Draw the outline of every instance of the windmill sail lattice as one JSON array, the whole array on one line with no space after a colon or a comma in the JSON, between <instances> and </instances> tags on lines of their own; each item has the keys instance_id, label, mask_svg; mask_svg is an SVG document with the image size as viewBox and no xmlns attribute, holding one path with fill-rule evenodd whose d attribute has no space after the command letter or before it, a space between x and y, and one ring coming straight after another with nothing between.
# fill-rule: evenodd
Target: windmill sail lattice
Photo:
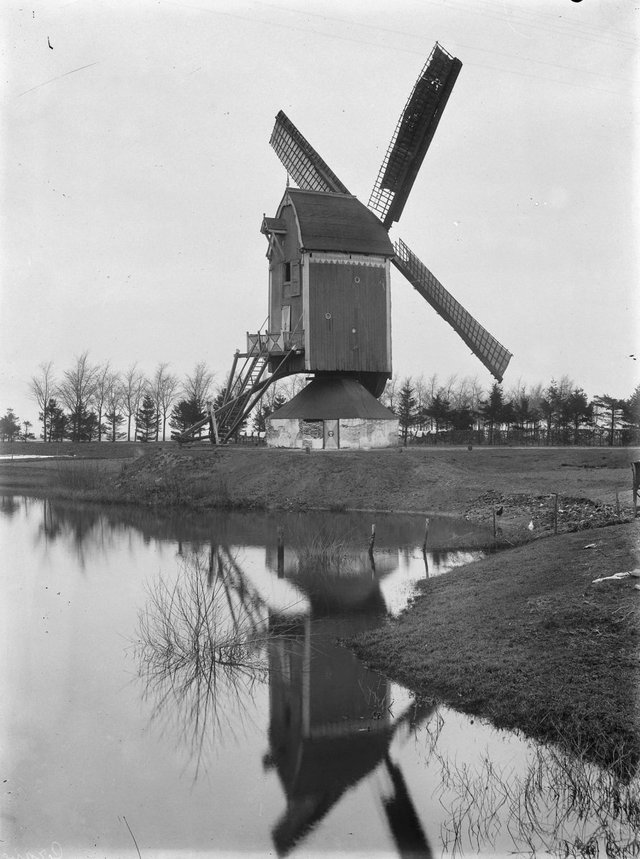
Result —
<instances>
[{"instance_id":1,"label":"windmill sail lattice","mask_svg":"<svg viewBox=\"0 0 640 859\"><path fill-rule=\"evenodd\" d=\"M400 118L380 169L368 205L380 218L387 229L399 219L418 172L428 149L462 65L460 61L449 54L436 43L411 93Z\"/></svg>"},{"instance_id":2,"label":"windmill sail lattice","mask_svg":"<svg viewBox=\"0 0 640 859\"><path fill-rule=\"evenodd\" d=\"M317 152L282 111L277 114L275 125L270 139L270 143L284 167L299 187L304 190L311 190L349 194L348 190Z\"/></svg>"},{"instance_id":3,"label":"windmill sail lattice","mask_svg":"<svg viewBox=\"0 0 640 859\"><path fill-rule=\"evenodd\" d=\"M396 254L392 262L422 296L453 328L495 378L500 382L512 356L512 354L479 323L465 309L411 251L405 243L399 240L393 244Z\"/></svg>"}]
</instances>

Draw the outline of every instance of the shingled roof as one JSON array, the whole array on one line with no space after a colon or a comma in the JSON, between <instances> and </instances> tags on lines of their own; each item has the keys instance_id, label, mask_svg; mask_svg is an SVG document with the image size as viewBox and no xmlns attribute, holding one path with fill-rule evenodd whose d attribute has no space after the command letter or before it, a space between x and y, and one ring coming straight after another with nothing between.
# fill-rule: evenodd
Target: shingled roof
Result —
<instances>
[{"instance_id":1,"label":"shingled roof","mask_svg":"<svg viewBox=\"0 0 640 859\"><path fill-rule=\"evenodd\" d=\"M381 255L390 257L394 255L394 250L387 233L378 218L355 197L351 195L304 190L289 188L287 194L293 206L299 224L303 248L308 251L334 251Z\"/></svg>"},{"instance_id":2,"label":"shingled roof","mask_svg":"<svg viewBox=\"0 0 640 859\"><path fill-rule=\"evenodd\" d=\"M299 393L287 403L270 415L270 419L284 419L299 418L309 420L352 418L380 420L396 420L395 416L377 400L356 380L349 377L337 376L315 378Z\"/></svg>"}]
</instances>

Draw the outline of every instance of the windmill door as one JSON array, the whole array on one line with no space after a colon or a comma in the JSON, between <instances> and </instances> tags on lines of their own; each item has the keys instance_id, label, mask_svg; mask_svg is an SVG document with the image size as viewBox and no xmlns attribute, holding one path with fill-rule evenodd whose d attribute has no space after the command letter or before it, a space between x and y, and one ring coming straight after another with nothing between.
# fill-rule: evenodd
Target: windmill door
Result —
<instances>
[{"instance_id":1,"label":"windmill door","mask_svg":"<svg viewBox=\"0 0 640 859\"><path fill-rule=\"evenodd\" d=\"M338 449L339 445L339 423L337 419L335 420L324 420L324 449Z\"/></svg>"}]
</instances>

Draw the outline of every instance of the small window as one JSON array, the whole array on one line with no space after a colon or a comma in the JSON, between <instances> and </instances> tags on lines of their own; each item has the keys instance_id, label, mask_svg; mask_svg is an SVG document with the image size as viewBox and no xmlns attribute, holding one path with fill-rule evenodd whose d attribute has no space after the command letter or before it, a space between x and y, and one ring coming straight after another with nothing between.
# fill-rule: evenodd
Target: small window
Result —
<instances>
[{"instance_id":1,"label":"small window","mask_svg":"<svg viewBox=\"0 0 640 859\"><path fill-rule=\"evenodd\" d=\"M290 282L291 278L291 262L285 262L284 265L284 282L286 283Z\"/></svg>"}]
</instances>

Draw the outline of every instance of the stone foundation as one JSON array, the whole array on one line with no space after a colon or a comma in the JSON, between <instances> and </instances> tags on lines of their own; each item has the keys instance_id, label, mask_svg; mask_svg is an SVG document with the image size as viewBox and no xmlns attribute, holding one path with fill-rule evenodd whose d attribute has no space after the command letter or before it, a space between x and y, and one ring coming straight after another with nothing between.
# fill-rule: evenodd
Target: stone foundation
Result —
<instances>
[{"instance_id":1,"label":"stone foundation","mask_svg":"<svg viewBox=\"0 0 640 859\"><path fill-rule=\"evenodd\" d=\"M338 422L338 448L343 449L369 449L393 447L398 445L399 420L351 418L340 418ZM324 434L324 420L307 420L300 418L278 419L267 419L266 441L269 447L301 449L306 448L321 450L325 447Z\"/></svg>"}]
</instances>

